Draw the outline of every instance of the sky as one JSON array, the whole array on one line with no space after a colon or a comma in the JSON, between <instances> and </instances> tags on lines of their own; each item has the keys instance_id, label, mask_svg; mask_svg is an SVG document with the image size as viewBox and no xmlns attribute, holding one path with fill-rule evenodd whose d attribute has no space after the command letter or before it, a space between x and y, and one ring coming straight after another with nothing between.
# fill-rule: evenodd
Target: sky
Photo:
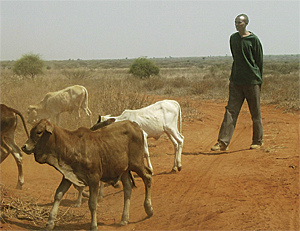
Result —
<instances>
[{"instance_id":1,"label":"sky","mask_svg":"<svg viewBox=\"0 0 300 231\"><path fill-rule=\"evenodd\" d=\"M266 55L299 54L300 8L300 1L271 1L267 0L255 1L240 0L224 1L216 0L208 1L196 0L192 1L162 0L145 1L141 0L105 1L59 1L55 0L49 1L7 1L1 0L1 60L16 60L29 53L38 54L45 60L57 60L80 59L86 60L99 59L116 59L146 57L152 58L169 57L188 57L221 56L231 55L229 45L229 38L231 34L236 32L234 24L235 17L241 13L246 13L249 17L250 21L247 29L259 37Z\"/></svg>"}]
</instances>

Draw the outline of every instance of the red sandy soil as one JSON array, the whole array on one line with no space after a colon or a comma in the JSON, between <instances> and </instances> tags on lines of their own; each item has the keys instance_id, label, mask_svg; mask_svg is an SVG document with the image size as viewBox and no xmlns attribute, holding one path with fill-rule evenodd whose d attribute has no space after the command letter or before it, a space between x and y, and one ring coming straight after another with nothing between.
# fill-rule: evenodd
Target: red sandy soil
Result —
<instances>
[{"instance_id":1,"label":"red sandy soil","mask_svg":"<svg viewBox=\"0 0 300 231\"><path fill-rule=\"evenodd\" d=\"M233 138L228 151L222 152L211 152L210 147L215 144L221 122L223 118L225 102L199 101L194 100L193 105L201 115L201 120L194 119L190 120L184 119L182 132L185 138L182 156L182 171L175 174L170 173L174 161L173 147L167 136L162 136L159 140L149 139L150 153L154 171L152 190L152 199L154 214L151 218L147 218L143 208L144 192L144 186L140 178L136 178L137 188L133 189L131 200L130 215L130 223L123 227L117 226L120 221L123 207L123 195L122 188L105 187L105 196L98 206L98 230L299 230L299 115L286 113L272 106L262 106L264 133L264 146L259 150L250 150L252 132L250 115L246 104L243 106ZM15 189L17 182L17 167L11 155L1 165L2 204L9 199L15 198L39 207L49 212L52 206L54 193L61 180L62 175L49 165L41 165L35 162L33 155L29 156L24 153L24 169L25 183L22 190ZM74 218L70 220L57 220L55 230L88 230L90 226L90 215L86 197L80 209L73 206L78 192L72 186L64 197L60 206L60 214L71 214ZM47 219L38 222L34 222L27 218L14 217L2 219L0 230L39 230L45 227ZM21 136L15 141L21 146L25 141L24 132L20 131Z\"/></svg>"}]
</instances>

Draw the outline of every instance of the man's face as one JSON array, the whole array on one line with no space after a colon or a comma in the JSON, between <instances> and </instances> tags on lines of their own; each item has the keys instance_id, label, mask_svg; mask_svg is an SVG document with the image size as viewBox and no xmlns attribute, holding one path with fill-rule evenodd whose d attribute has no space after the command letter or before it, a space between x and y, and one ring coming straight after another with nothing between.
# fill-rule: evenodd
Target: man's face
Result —
<instances>
[{"instance_id":1,"label":"man's face","mask_svg":"<svg viewBox=\"0 0 300 231\"><path fill-rule=\"evenodd\" d=\"M239 16L241 17L237 17L235 20L235 26L237 31L241 31L245 30L245 29L247 25L245 22L245 20L244 16Z\"/></svg>"}]
</instances>

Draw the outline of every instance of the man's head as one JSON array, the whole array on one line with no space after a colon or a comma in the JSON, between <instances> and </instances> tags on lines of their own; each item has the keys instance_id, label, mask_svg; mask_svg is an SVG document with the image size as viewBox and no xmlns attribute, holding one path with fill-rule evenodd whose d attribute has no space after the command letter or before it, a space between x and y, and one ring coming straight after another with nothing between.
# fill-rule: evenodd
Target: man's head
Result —
<instances>
[{"instance_id":1,"label":"man's head","mask_svg":"<svg viewBox=\"0 0 300 231\"><path fill-rule=\"evenodd\" d=\"M242 14L238 15L235 19L235 24L237 31L242 32L240 31L245 31L245 29L249 22L249 19L247 15L245 14Z\"/></svg>"}]
</instances>

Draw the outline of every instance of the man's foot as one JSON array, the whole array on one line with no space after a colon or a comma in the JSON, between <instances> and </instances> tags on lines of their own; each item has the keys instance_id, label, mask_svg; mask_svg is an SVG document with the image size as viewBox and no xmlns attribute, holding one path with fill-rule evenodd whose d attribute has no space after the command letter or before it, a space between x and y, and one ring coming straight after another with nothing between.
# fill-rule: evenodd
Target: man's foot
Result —
<instances>
[{"instance_id":1,"label":"man's foot","mask_svg":"<svg viewBox=\"0 0 300 231\"><path fill-rule=\"evenodd\" d=\"M228 150L228 148L223 142L219 141L212 147L211 146L211 150L214 151L224 151Z\"/></svg>"},{"instance_id":2,"label":"man's foot","mask_svg":"<svg viewBox=\"0 0 300 231\"><path fill-rule=\"evenodd\" d=\"M251 144L250 149L260 149L261 147L262 145L263 147L263 143L259 144Z\"/></svg>"}]
</instances>

